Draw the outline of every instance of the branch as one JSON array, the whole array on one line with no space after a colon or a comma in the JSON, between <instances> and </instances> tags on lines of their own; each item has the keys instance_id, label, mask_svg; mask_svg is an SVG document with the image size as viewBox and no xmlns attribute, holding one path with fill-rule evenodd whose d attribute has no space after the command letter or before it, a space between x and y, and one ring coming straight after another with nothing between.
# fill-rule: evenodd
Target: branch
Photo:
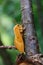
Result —
<instances>
[{"instance_id":1,"label":"branch","mask_svg":"<svg viewBox=\"0 0 43 65\"><path fill-rule=\"evenodd\" d=\"M0 46L0 49L16 49L16 47L14 46Z\"/></svg>"},{"instance_id":2,"label":"branch","mask_svg":"<svg viewBox=\"0 0 43 65\"><path fill-rule=\"evenodd\" d=\"M7 65L12 65L12 63L9 53L5 50L7 49L4 49L0 48L0 55L2 56L4 64ZM2 41L0 39L0 46L3 45Z\"/></svg>"}]
</instances>

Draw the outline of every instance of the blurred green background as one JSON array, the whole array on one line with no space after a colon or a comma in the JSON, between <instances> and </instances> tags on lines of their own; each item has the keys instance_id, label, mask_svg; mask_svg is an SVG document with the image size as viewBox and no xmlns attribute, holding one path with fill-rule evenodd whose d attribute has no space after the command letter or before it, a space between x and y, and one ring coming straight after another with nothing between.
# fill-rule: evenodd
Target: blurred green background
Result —
<instances>
[{"instance_id":1,"label":"blurred green background","mask_svg":"<svg viewBox=\"0 0 43 65\"><path fill-rule=\"evenodd\" d=\"M14 33L13 33L13 28L15 26L15 24L17 24L18 23L21 24L22 22L21 22L21 7L20 7L20 0L0 0L0 45L5 45L5 46L13 46L14 45ZM33 9L33 14L34 14L34 24L35 24L35 29L36 29L37 37L38 37L39 45L40 46L40 52L43 53L43 24L42 23L43 23L43 0L38 0L38 3L37 0L32 0L32 9ZM0 65L14 65L16 58L19 53L19 51L14 49L0 49ZM40 5L40 8L39 8ZM40 9L40 10L39 9Z\"/></svg>"}]
</instances>

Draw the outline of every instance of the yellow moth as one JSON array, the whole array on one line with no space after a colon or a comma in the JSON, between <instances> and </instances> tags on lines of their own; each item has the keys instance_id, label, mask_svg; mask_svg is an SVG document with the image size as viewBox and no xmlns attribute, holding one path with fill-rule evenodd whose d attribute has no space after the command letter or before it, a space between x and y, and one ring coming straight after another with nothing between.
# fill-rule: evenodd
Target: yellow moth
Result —
<instances>
[{"instance_id":1,"label":"yellow moth","mask_svg":"<svg viewBox=\"0 0 43 65\"><path fill-rule=\"evenodd\" d=\"M23 35L22 36L23 29L22 25L20 25L18 24L14 26L14 31L15 37L14 41L15 47L21 52L19 53L24 53L24 46Z\"/></svg>"}]
</instances>

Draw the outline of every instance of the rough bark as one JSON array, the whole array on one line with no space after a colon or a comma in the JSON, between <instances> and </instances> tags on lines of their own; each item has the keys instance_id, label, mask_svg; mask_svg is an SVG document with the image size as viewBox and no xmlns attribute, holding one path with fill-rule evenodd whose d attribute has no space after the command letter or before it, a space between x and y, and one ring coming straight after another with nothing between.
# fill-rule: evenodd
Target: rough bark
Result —
<instances>
[{"instance_id":1,"label":"rough bark","mask_svg":"<svg viewBox=\"0 0 43 65\"><path fill-rule=\"evenodd\" d=\"M36 32L34 28L34 25L32 12L32 5L31 0L21 0L21 4L22 16L22 23L26 29L25 29L24 33L24 37L25 47L26 57L29 58L29 57L39 53L38 41L37 40Z\"/></svg>"}]
</instances>

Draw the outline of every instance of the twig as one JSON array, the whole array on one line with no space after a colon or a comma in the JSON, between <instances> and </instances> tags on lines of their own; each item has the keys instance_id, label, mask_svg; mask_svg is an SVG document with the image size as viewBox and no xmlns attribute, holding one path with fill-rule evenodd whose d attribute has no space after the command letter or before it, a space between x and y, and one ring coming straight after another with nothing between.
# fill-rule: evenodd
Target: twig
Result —
<instances>
[{"instance_id":1,"label":"twig","mask_svg":"<svg viewBox=\"0 0 43 65\"><path fill-rule=\"evenodd\" d=\"M0 46L0 49L16 49L16 47L14 46Z\"/></svg>"}]
</instances>

